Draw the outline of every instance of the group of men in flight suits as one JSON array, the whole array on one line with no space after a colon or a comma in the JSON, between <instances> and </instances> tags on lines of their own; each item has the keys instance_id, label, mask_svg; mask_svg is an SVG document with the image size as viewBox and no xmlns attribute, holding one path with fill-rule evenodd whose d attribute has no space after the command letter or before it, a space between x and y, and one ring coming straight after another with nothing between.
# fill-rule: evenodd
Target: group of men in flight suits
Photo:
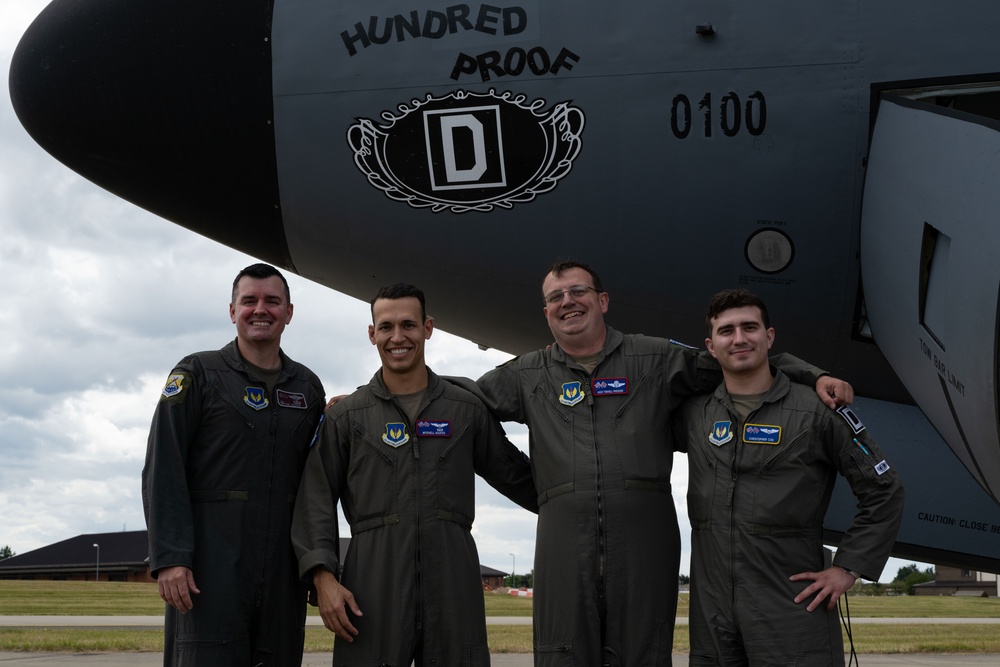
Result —
<instances>
[{"instance_id":1,"label":"group of men in flight suits","mask_svg":"<svg viewBox=\"0 0 1000 667\"><path fill-rule=\"evenodd\" d=\"M700 352L659 338L619 333L604 322L610 299L594 269L577 262L559 262L543 278L543 306L555 344L516 358L473 381L436 376L424 361L424 343L434 333L422 291L404 283L383 288L372 301L371 340L382 363L369 384L324 409L324 390L315 375L280 352L280 333L293 314L286 282L272 266L254 265L236 277L230 309L238 339L221 351L192 354L171 372L154 416L143 475L143 499L149 528L151 569L168 604L165 664L300 665L305 591L311 589L327 628L335 633L334 665L488 664L479 561L472 535L475 473L538 517L534 593L534 653L537 666L671 665L676 594L649 583L648 572L676 582L681 544L670 484L673 449L687 451L691 467L689 510L693 528L691 665L768 664L776 656L792 656L810 666L843 663L835 602L860 575L878 578L898 528L903 492L896 474L850 409L851 386L789 355L767 356L774 336L764 304L744 290L728 291L709 309L707 351ZM823 562L822 522L837 473L848 479L861 507L829 568ZM499 420L528 424L530 460L505 438ZM350 551L339 554L338 502L352 530Z\"/></svg>"}]
</instances>

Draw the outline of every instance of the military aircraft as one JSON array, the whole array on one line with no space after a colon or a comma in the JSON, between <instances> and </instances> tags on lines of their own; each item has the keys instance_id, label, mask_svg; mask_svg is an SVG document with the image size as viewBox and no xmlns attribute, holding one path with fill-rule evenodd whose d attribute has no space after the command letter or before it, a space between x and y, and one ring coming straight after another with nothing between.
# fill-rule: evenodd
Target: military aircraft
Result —
<instances>
[{"instance_id":1,"label":"military aircraft","mask_svg":"<svg viewBox=\"0 0 1000 667\"><path fill-rule=\"evenodd\" d=\"M909 496L896 556L1000 571L1000 421L998 417L999 195L1000 7L994 0L841 2L589 2L510 0L495 4L427 0L349 1L295 0L53 0L25 33L12 59L10 91L17 115L31 136L58 160L98 185L171 221L359 299L398 279L421 285L434 299L438 326L485 346L516 353L545 345L550 337L540 313L540 281L554 258L582 259L598 268L611 295L610 321L616 328L701 343L706 298L721 288L745 285L768 300L778 328L778 346L853 382L859 411L903 475ZM850 496L840 489L826 522L828 540L836 543L854 512Z\"/></svg>"}]
</instances>

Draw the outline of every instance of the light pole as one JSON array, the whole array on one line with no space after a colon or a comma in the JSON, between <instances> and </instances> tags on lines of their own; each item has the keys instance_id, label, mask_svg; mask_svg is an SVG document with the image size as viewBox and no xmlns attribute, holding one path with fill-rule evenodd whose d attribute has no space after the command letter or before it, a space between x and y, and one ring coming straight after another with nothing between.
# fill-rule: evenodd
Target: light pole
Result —
<instances>
[{"instance_id":1,"label":"light pole","mask_svg":"<svg viewBox=\"0 0 1000 667\"><path fill-rule=\"evenodd\" d=\"M95 582L99 580L99 574L100 552L100 548L98 543L94 543L92 546L96 548L96 561L95 578Z\"/></svg>"},{"instance_id":2,"label":"light pole","mask_svg":"<svg viewBox=\"0 0 1000 667\"><path fill-rule=\"evenodd\" d=\"M511 584L511 588L515 588L515 562L516 564L515 554L509 553L512 557L512 563Z\"/></svg>"}]
</instances>

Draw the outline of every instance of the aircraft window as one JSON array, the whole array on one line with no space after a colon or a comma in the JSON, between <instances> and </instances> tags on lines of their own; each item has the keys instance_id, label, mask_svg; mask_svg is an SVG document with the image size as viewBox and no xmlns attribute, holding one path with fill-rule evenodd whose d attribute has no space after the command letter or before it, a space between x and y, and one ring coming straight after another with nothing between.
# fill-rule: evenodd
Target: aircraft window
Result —
<instances>
[{"instance_id":1,"label":"aircraft window","mask_svg":"<svg viewBox=\"0 0 1000 667\"><path fill-rule=\"evenodd\" d=\"M947 314L947 302L951 284L949 266L951 239L929 224L925 224L920 263L920 317L922 325L942 349L946 348L948 319Z\"/></svg>"}]
</instances>

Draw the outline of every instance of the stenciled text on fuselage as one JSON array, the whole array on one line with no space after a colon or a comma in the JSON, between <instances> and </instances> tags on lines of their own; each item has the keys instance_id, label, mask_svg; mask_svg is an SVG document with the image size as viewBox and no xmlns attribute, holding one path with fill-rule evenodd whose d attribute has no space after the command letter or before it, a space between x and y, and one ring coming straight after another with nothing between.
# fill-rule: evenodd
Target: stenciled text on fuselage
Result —
<instances>
[{"instance_id":1,"label":"stenciled text on fuselage","mask_svg":"<svg viewBox=\"0 0 1000 667\"><path fill-rule=\"evenodd\" d=\"M485 4L480 5L476 11L469 4L455 4L441 11L431 10L412 10L408 15L398 14L388 17L370 16L367 22L359 21L351 29L342 31L340 35L350 56L358 55L359 48L365 49L373 45L378 45L418 38L440 39L450 34L471 31L492 35L512 36L522 33L528 25L528 13L523 7L501 7Z\"/></svg>"}]
</instances>

